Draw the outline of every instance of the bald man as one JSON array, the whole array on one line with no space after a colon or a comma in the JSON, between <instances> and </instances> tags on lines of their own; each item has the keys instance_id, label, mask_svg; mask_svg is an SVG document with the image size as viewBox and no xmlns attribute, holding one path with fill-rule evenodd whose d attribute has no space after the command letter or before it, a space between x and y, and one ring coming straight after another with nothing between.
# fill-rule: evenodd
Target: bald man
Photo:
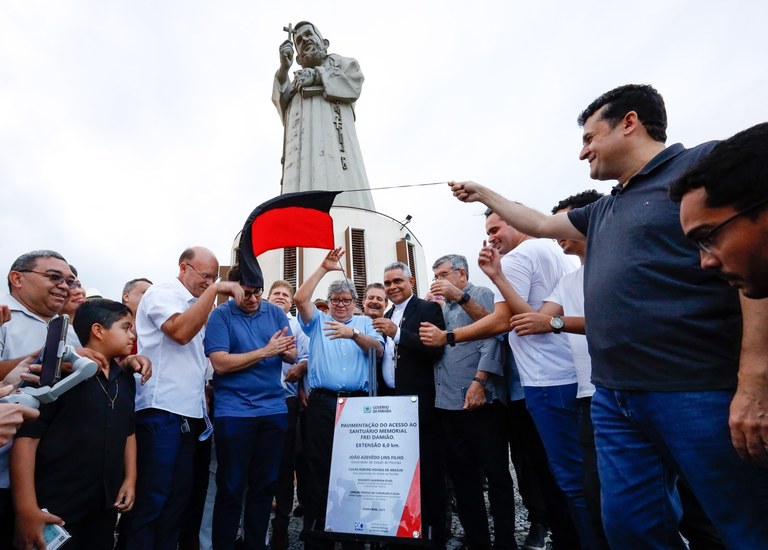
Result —
<instances>
[{"instance_id":1,"label":"bald man","mask_svg":"<svg viewBox=\"0 0 768 550\"><path fill-rule=\"evenodd\" d=\"M120 546L129 549L175 549L179 538L183 513L192 488L196 430L191 428L204 414L204 393L207 362L204 352L202 331L219 293L243 300L243 289L238 283L218 281L219 264L214 254L205 247L193 247L184 251L179 258L179 275L173 281L154 285L146 291L137 309L136 324L140 353L153 359L154 375L146 385L137 387L136 400L137 478L135 507L122 524Z\"/></svg>"}]
</instances>

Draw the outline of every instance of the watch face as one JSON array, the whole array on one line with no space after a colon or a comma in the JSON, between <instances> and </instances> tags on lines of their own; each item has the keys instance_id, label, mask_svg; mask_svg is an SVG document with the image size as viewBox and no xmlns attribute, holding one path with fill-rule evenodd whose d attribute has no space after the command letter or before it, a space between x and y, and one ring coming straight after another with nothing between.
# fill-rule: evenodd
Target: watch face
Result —
<instances>
[{"instance_id":1,"label":"watch face","mask_svg":"<svg viewBox=\"0 0 768 550\"><path fill-rule=\"evenodd\" d=\"M552 327L556 330L561 330L564 326L564 322L562 318L557 316L555 316L551 319L550 323Z\"/></svg>"}]
</instances>

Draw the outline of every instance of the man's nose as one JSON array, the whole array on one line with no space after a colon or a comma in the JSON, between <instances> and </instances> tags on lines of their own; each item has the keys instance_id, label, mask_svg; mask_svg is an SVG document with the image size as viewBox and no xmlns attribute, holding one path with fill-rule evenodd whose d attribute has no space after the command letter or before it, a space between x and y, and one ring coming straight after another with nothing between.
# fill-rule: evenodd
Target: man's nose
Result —
<instances>
[{"instance_id":1,"label":"man's nose","mask_svg":"<svg viewBox=\"0 0 768 550\"><path fill-rule=\"evenodd\" d=\"M700 264L703 269L716 269L722 265L719 259L713 253L700 250Z\"/></svg>"}]
</instances>

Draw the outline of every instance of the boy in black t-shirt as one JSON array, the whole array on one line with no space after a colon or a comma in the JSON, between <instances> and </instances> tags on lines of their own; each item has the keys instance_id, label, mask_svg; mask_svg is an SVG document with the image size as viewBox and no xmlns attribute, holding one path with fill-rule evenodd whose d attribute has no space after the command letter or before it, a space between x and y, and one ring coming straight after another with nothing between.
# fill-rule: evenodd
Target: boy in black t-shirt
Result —
<instances>
[{"instance_id":1,"label":"boy in black t-shirt","mask_svg":"<svg viewBox=\"0 0 768 550\"><path fill-rule=\"evenodd\" d=\"M135 383L132 374L121 369L114 359L130 353L134 340L131 311L121 303L101 299L85 302L79 307L73 325L79 339L88 348L104 355L109 364L108 368L102 368L91 378L80 383L53 403L41 405L39 419L25 423L19 431L11 455L11 485L16 511L16 542L24 547L32 545L43 547L42 530L46 523L64 524L72 537L66 545L69 550L80 548L91 550L113 549L117 513L130 511L134 502L136 475L136 444L134 432Z\"/></svg>"}]
</instances>

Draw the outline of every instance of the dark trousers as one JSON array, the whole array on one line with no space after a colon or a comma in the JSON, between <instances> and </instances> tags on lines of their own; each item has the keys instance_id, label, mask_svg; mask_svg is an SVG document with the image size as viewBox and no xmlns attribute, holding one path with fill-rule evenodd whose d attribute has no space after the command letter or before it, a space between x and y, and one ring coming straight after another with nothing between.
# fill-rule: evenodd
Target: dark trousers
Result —
<instances>
[{"instance_id":1,"label":"dark trousers","mask_svg":"<svg viewBox=\"0 0 768 550\"><path fill-rule=\"evenodd\" d=\"M603 549L609 547L605 534L602 521L600 494L600 483L597 464L597 456L594 435L594 430L591 419L591 397L586 397L577 399L581 412L579 440L582 448L583 458L583 493L593 530Z\"/></svg>"},{"instance_id":2,"label":"dark trousers","mask_svg":"<svg viewBox=\"0 0 768 550\"><path fill-rule=\"evenodd\" d=\"M448 501L445 483L446 472L445 457L445 442L438 413L434 406L434 395L430 398L421 395L419 401L419 438L422 517L422 536L430 540L429 547L435 549L445 548L447 538L445 516Z\"/></svg>"},{"instance_id":3,"label":"dark trousers","mask_svg":"<svg viewBox=\"0 0 768 550\"><path fill-rule=\"evenodd\" d=\"M90 514L87 518L77 522L69 522L63 527L68 531L72 538L67 541L65 547L69 550L112 550L114 546L114 537L117 518L117 509L108 509Z\"/></svg>"},{"instance_id":4,"label":"dark trousers","mask_svg":"<svg viewBox=\"0 0 768 550\"><path fill-rule=\"evenodd\" d=\"M303 417L306 437L304 442L304 446L307 481L307 499L305 503L304 530L305 548L309 550L313 548L325 548L329 546L327 542L317 540L313 535L313 531L324 532L329 482L336 408L336 398L332 395L313 392L309 395L308 404Z\"/></svg>"},{"instance_id":5,"label":"dark trousers","mask_svg":"<svg viewBox=\"0 0 768 550\"><path fill-rule=\"evenodd\" d=\"M299 411L299 402L298 397L287 397L286 402L288 410L285 437L275 489L275 499L276 503L275 514L272 524L274 530L284 531L288 528L289 518L293 508L294 495L295 457Z\"/></svg>"},{"instance_id":6,"label":"dark trousers","mask_svg":"<svg viewBox=\"0 0 768 550\"><path fill-rule=\"evenodd\" d=\"M179 550L197 550L200 545L200 531L206 500L209 481L209 472L212 453L212 436L204 441L197 441L195 445L195 451L193 471L193 484L191 494L184 515L179 542ZM205 421L201 419L190 419L189 422L193 432L198 437L205 429Z\"/></svg>"},{"instance_id":7,"label":"dark trousers","mask_svg":"<svg viewBox=\"0 0 768 550\"><path fill-rule=\"evenodd\" d=\"M510 451L510 457L516 472L519 489L523 502L529 513L529 521L547 526L552 532L553 548L568 550L580 548L579 538L564 495L557 485L548 465L547 455L537 429L526 407L525 400L515 400L507 404Z\"/></svg>"},{"instance_id":8,"label":"dark trousers","mask_svg":"<svg viewBox=\"0 0 768 550\"><path fill-rule=\"evenodd\" d=\"M266 540L275 481L277 477L286 428L286 413L254 417L217 417L215 425L216 450L218 464L216 478L217 490L213 518L213 547L219 550L234 549L243 501L245 494L244 527L244 539L246 548L260 550L266 549Z\"/></svg>"},{"instance_id":9,"label":"dark trousers","mask_svg":"<svg viewBox=\"0 0 768 550\"><path fill-rule=\"evenodd\" d=\"M194 432L182 433L182 416L159 409L144 409L136 413L137 471L136 502L133 511L123 516L121 520L120 539L118 548L130 550L175 550L178 543L183 515L191 493L193 482L193 468L196 439Z\"/></svg>"},{"instance_id":10,"label":"dark trousers","mask_svg":"<svg viewBox=\"0 0 768 550\"><path fill-rule=\"evenodd\" d=\"M0 490L0 550L12 550L15 527L15 515L12 500L11 489L4 488Z\"/></svg>"},{"instance_id":11,"label":"dark trousers","mask_svg":"<svg viewBox=\"0 0 768 550\"><path fill-rule=\"evenodd\" d=\"M504 427L504 406L498 401L473 410L438 410L445 439L447 463L455 491L459 517L466 534L466 546L471 549L492 547L486 513L480 469L484 472L488 482L488 494L494 522L494 548L516 549L515 534L515 522L510 519L515 517L514 484L509 471L506 434Z\"/></svg>"}]
</instances>

